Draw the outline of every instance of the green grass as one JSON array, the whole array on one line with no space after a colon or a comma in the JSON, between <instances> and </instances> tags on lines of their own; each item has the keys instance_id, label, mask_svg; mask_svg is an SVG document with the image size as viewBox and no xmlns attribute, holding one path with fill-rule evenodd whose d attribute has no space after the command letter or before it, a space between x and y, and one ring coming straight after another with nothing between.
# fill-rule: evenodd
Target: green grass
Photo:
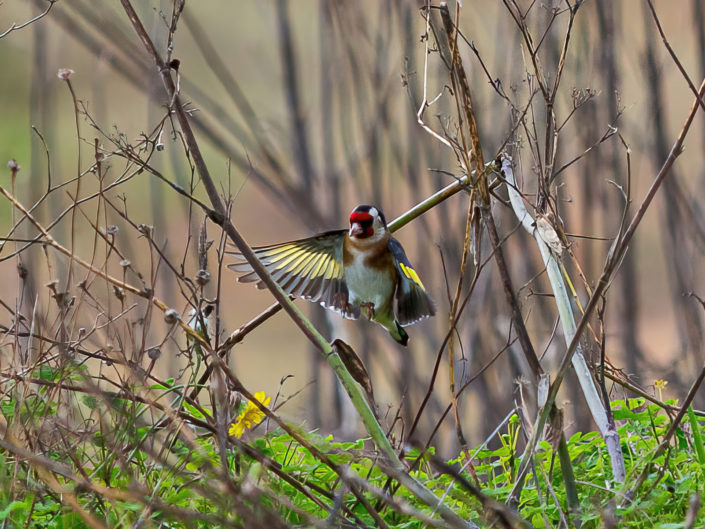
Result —
<instances>
[{"instance_id":1,"label":"green grass","mask_svg":"<svg viewBox=\"0 0 705 529\"><path fill-rule=\"evenodd\" d=\"M388 477L369 441L337 442L331 437L295 428L289 434L264 422L244 442L231 438L223 454L212 429L192 426L188 418L211 422L210 410L181 405L180 387L151 386L152 404L101 394L69 393L59 402L46 398L54 394L46 386L33 395L20 396L19 386L3 395L0 411L8 426L0 456L0 523L9 528L81 528L96 523L110 527L249 527L270 519L292 526L309 526L316 520L323 522L333 513L360 526L378 527L368 508L373 505L386 525L395 528L425 528L424 516L435 517L431 509ZM575 433L567 442L577 485L579 508L570 514L557 453L547 441L541 442L519 499L518 514L535 527L559 527L562 518L574 527L601 528L611 510L621 527L683 527L691 498L705 478L702 451L702 423L692 412L666 453L654 459L654 452L670 424L670 418L657 405L646 405L642 398L612 402L629 474L625 486L611 483L610 459L597 432ZM515 483L525 432L516 415L489 447L474 448L449 463L466 479L498 502L506 502ZM433 460L433 448L421 455L416 448L405 456L412 474L459 515L483 527L489 524L479 500L452 476L439 471ZM47 382L80 383L82 368L70 376L48 369L38 370L34 376ZM169 414L155 414L154 402L180 412L187 422L164 423ZM644 468L649 476L631 502L625 495ZM20 456L13 446L24 447L39 456L34 462ZM343 469L357 476L355 482L340 480ZM381 499L381 493L394 495L394 507ZM70 419L76 426L71 432L62 425Z\"/></svg>"}]
</instances>

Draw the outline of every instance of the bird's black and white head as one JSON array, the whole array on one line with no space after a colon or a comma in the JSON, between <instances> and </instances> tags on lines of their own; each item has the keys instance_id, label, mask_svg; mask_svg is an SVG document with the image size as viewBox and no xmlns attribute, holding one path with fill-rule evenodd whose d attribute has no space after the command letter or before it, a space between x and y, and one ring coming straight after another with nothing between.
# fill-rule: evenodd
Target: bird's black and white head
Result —
<instances>
[{"instance_id":1,"label":"bird's black and white head","mask_svg":"<svg viewBox=\"0 0 705 529\"><path fill-rule=\"evenodd\" d=\"M380 210L373 206L367 205L359 205L350 214L350 222L349 237L356 239L376 239L383 236L387 231L386 221L384 215Z\"/></svg>"}]
</instances>

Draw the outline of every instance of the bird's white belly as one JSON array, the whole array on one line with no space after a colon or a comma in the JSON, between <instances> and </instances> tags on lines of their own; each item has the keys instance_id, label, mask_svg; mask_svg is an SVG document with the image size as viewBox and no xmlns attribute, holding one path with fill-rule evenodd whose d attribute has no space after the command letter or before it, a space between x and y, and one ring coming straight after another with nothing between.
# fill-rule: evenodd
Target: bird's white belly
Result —
<instances>
[{"instance_id":1,"label":"bird's white belly","mask_svg":"<svg viewBox=\"0 0 705 529\"><path fill-rule=\"evenodd\" d=\"M373 303L375 310L379 309L386 301L390 299L394 285L386 275L363 265L363 256L355 256L353 263L345 269L345 279L349 293L349 303L356 306L362 304Z\"/></svg>"}]
</instances>

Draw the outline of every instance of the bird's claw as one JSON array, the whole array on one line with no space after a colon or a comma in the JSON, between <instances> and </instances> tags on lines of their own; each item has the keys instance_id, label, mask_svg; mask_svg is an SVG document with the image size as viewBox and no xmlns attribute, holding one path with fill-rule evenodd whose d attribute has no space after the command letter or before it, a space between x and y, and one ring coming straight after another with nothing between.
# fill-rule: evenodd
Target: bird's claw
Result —
<instances>
[{"instance_id":1,"label":"bird's claw","mask_svg":"<svg viewBox=\"0 0 705 529\"><path fill-rule=\"evenodd\" d=\"M350 306L348 302L347 295L343 293L336 293L333 298L333 306L337 309L343 311L347 311Z\"/></svg>"}]
</instances>

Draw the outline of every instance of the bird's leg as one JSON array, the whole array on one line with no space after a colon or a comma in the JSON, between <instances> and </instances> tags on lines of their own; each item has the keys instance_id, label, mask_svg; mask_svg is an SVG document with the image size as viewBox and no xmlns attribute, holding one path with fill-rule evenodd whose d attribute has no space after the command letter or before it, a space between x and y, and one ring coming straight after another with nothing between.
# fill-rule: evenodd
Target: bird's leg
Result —
<instances>
[{"instance_id":1,"label":"bird's leg","mask_svg":"<svg viewBox=\"0 0 705 529\"><path fill-rule=\"evenodd\" d=\"M346 310L348 303L348 296L342 292L337 292L333 297L333 304L334 308L341 310Z\"/></svg>"},{"instance_id":2,"label":"bird's leg","mask_svg":"<svg viewBox=\"0 0 705 529\"><path fill-rule=\"evenodd\" d=\"M370 320L374 319L375 315L375 311L374 304L373 302L366 302L364 303L360 303L360 307L366 309L368 318Z\"/></svg>"},{"instance_id":3,"label":"bird's leg","mask_svg":"<svg viewBox=\"0 0 705 529\"><path fill-rule=\"evenodd\" d=\"M340 292L334 295L333 300L334 307L345 315L347 316L353 314L355 310L354 306L349 303L348 293Z\"/></svg>"}]
</instances>

